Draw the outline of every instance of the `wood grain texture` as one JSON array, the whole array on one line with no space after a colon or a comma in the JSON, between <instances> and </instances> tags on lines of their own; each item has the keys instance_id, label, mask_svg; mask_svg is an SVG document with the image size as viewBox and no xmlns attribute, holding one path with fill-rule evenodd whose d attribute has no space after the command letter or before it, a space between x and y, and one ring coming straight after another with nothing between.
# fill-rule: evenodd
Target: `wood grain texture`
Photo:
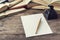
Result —
<instances>
[{"instance_id":1,"label":"wood grain texture","mask_svg":"<svg viewBox=\"0 0 60 40\"><path fill-rule=\"evenodd\" d=\"M6 17L2 19L0 19L0 40L60 40L60 16L59 14L59 18L55 20L49 20L48 22L50 26L54 33L54 34L45 35L41 36L32 37L30 38L26 38L25 35L23 27L20 16L23 15L29 15L39 13L43 13L44 10L35 10L29 9L31 10L28 10L18 13L15 15L11 15ZM58 13L60 13L59 11ZM28 21L28 20L27 19L27 21Z\"/></svg>"}]
</instances>

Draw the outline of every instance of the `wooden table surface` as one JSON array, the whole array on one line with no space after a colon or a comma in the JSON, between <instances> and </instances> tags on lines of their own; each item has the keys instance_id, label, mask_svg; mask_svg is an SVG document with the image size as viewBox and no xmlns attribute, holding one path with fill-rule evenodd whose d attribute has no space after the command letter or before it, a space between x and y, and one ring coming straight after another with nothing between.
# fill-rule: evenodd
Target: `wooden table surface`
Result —
<instances>
[{"instance_id":1,"label":"wooden table surface","mask_svg":"<svg viewBox=\"0 0 60 40\"><path fill-rule=\"evenodd\" d=\"M29 9L31 10L28 10L21 12L14 14L16 15L11 15L5 18L1 19L0 20L0 40L60 40L60 15L59 15L58 19L54 20L48 20L48 22L51 28L54 33L52 34L39 36L27 38L26 39L23 27L20 16L25 15L29 15L39 13L43 13L44 10L35 10ZM60 12L59 11L59 13L60 13ZM27 19L27 21L28 21L28 20Z\"/></svg>"}]
</instances>

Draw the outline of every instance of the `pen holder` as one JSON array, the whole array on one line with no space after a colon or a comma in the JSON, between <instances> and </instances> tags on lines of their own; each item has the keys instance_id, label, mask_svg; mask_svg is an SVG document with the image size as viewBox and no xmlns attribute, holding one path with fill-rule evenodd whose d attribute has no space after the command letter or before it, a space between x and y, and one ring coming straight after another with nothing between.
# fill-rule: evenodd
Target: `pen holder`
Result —
<instances>
[{"instance_id":1,"label":"pen holder","mask_svg":"<svg viewBox=\"0 0 60 40\"><path fill-rule=\"evenodd\" d=\"M54 9L54 6L50 5L48 5L49 9L48 9L44 12L44 16L45 16L47 20L57 19L58 17L57 13Z\"/></svg>"}]
</instances>

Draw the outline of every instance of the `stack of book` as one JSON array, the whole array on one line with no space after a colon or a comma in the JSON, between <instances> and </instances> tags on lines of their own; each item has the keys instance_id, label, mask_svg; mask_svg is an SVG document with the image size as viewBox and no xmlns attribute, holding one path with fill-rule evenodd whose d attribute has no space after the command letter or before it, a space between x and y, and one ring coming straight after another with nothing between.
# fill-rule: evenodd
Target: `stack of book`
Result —
<instances>
[{"instance_id":1,"label":"stack of book","mask_svg":"<svg viewBox=\"0 0 60 40\"><path fill-rule=\"evenodd\" d=\"M22 10L19 11L22 11L27 9L24 8L27 7L28 9L29 7L27 7L30 2L36 3L35 4L39 4L39 5L33 5L33 6L31 6L32 9L48 9L49 8L48 5L53 5L55 10L59 10L60 11L60 0L44 0L42 1L42 0L15 0L11 2L7 2L8 3L0 4L1 6L0 6L0 13L6 10L8 11L8 10L14 10L16 12L15 10L22 9ZM31 5L32 5L32 4ZM16 9L15 8L16 8ZM7 9L8 9L8 10ZM14 9L15 9L15 10ZM8 14L7 15L8 15ZM3 15L2 15L3 16Z\"/></svg>"}]
</instances>

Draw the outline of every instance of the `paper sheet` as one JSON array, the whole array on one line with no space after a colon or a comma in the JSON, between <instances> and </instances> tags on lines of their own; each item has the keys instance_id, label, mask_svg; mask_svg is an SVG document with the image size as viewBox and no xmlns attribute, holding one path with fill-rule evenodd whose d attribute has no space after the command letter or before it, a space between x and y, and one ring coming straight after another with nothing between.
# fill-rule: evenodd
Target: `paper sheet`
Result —
<instances>
[{"instance_id":1,"label":"paper sheet","mask_svg":"<svg viewBox=\"0 0 60 40\"><path fill-rule=\"evenodd\" d=\"M31 15L21 16L21 18L23 26L26 36L26 37L30 37L39 35L43 35L53 33L49 26L42 13L40 14L35 14ZM41 23L37 34L35 34L38 22L39 22L39 21L41 17Z\"/></svg>"}]
</instances>

